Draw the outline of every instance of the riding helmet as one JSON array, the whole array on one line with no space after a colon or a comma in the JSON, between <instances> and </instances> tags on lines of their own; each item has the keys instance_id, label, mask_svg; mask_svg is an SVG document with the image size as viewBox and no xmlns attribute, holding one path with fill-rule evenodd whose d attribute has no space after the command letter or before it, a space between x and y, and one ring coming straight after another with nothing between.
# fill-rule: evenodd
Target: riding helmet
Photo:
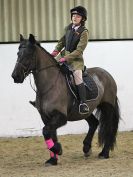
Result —
<instances>
[{"instance_id":1,"label":"riding helmet","mask_svg":"<svg viewBox=\"0 0 133 177\"><path fill-rule=\"evenodd\" d=\"M74 8L70 10L71 16L72 19L72 15L77 14L83 17L84 21L88 20L87 19L87 10L82 6L76 6L78 7L74 7Z\"/></svg>"}]
</instances>

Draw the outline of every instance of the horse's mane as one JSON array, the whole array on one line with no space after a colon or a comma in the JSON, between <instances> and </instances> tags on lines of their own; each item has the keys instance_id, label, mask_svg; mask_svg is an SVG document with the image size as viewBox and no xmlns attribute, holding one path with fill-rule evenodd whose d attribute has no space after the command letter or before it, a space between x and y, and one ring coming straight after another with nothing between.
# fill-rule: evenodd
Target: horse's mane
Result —
<instances>
[{"instance_id":1,"label":"horse's mane","mask_svg":"<svg viewBox=\"0 0 133 177\"><path fill-rule=\"evenodd\" d=\"M59 67L59 64L55 59L46 49L42 47L39 41L36 41L36 45L47 54L49 55L49 56L52 60L53 62L54 60L55 64L57 64Z\"/></svg>"}]
</instances>

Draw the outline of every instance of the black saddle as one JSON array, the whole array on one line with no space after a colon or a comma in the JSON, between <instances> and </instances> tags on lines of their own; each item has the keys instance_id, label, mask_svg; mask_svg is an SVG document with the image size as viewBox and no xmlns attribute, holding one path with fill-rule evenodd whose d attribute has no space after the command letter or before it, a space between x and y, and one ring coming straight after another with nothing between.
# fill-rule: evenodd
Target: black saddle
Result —
<instances>
[{"instance_id":1,"label":"black saddle","mask_svg":"<svg viewBox=\"0 0 133 177\"><path fill-rule=\"evenodd\" d=\"M95 100L98 96L98 89L97 85L94 80L92 76L87 73L86 68L85 66L83 73L83 78L84 84L86 88L86 100L88 101ZM73 72L66 63L62 63L60 66L62 73L65 75L68 86L71 92L75 98L79 100L79 98L77 88L74 81Z\"/></svg>"}]
</instances>

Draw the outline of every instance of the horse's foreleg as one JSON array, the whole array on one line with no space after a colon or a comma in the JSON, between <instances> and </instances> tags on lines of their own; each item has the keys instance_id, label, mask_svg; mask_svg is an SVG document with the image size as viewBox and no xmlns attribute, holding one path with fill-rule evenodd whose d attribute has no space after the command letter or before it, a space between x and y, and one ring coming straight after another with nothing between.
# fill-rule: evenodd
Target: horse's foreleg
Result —
<instances>
[{"instance_id":1,"label":"horse's foreleg","mask_svg":"<svg viewBox=\"0 0 133 177\"><path fill-rule=\"evenodd\" d=\"M98 121L92 113L86 120L89 126L89 130L83 142L84 146L83 144L83 148L84 156L87 157L91 154L91 145L93 137L99 123Z\"/></svg>"},{"instance_id":2,"label":"horse's foreleg","mask_svg":"<svg viewBox=\"0 0 133 177\"><path fill-rule=\"evenodd\" d=\"M46 125L43 129L43 134L45 141L45 143L47 147L50 152L50 159L47 161L46 161L45 165L57 165L58 155L60 151L61 147L60 149L60 144L58 143L56 134L56 130L52 130L49 126Z\"/></svg>"},{"instance_id":3,"label":"horse's foreleg","mask_svg":"<svg viewBox=\"0 0 133 177\"><path fill-rule=\"evenodd\" d=\"M43 134L45 141L46 144L48 149L50 150L50 159L44 164L49 165L57 165L58 155L61 155L62 153L62 149L61 145L58 141L56 133L56 129L66 124L66 118L63 114L58 112L54 112L54 114L51 114L50 120L49 123L47 123L43 129ZM55 116L52 116L53 115Z\"/></svg>"}]
</instances>

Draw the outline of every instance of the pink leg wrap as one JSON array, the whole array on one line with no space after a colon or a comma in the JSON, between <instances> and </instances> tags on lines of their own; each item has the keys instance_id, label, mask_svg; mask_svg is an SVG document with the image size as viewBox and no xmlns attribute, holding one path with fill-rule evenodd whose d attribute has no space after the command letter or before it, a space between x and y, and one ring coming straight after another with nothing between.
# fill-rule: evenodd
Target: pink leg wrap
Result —
<instances>
[{"instance_id":1,"label":"pink leg wrap","mask_svg":"<svg viewBox=\"0 0 133 177\"><path fill-rule=\"evenodd\" d=\"M51 138L47 140L45 140L45 141L48 149L52 148L54 145L54 143L52 139Z\"/></svg>"},{"instance_id":2,"label":"pink leg wrap","mask_svg":"<svg viewBox=\"0 0 133 177\"><path fill-rule=\"evenodd\" d=\"M56 156L57 160L58 158L58 154L55 155L52 151L50 151L50 157L55 157Z\"/></svg>"},{"instance_id":3,"label":"pink leg wrap","mask_svg":"<svg viewBox=\"0 0 133 177\"><path fill-rule=\"evenodd\" d=\"M54 143L52 139L50 138L51 139L45 140L45 144L46 143L48 149L52 148L54 145ZM58 154L54 154L51 150L50 153L50 157L53 157L58 159Z\"/></svg>"}]
</instances>

